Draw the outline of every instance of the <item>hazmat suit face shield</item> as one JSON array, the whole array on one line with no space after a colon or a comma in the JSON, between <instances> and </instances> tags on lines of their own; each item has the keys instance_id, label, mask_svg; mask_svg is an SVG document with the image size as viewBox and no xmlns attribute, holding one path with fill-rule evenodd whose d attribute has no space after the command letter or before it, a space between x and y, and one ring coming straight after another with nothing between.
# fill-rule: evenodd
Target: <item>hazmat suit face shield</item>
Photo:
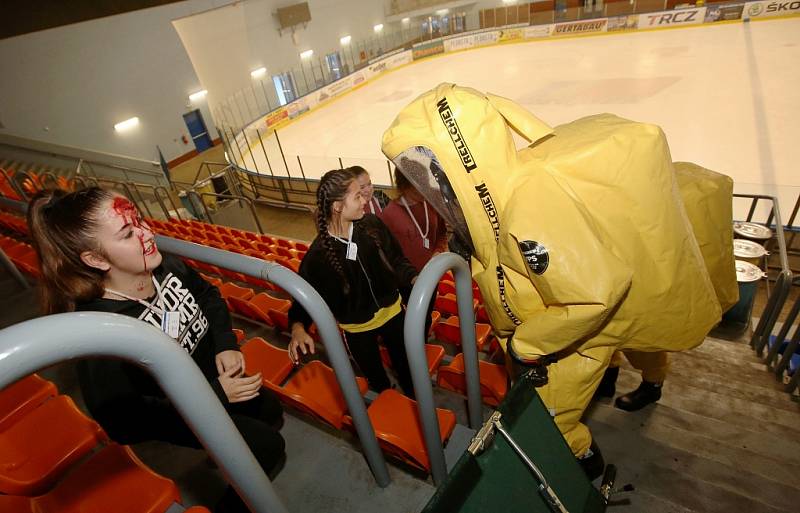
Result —
<instances>
[{"instance_id":1,"label":"hazmat suit face shield","mask_svg":"<svg viewBox=\"0 0 800 513\"><path fill-rule=\"evenodd\" d=\"M450 249L468 260L474 249L460 203L445 173L436 156L429 148L422 146L416 146L406 150L393 159L395 165L414 187L448 224L453 231L453 237L450 241Z\"/></svg>"}]
</instances>

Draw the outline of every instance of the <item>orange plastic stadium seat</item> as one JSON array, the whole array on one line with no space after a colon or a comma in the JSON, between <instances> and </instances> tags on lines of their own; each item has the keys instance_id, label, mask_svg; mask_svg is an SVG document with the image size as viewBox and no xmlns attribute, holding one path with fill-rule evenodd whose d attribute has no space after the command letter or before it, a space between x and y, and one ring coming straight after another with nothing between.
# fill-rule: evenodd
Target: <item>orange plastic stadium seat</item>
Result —
<instances>
[{"instance_id":1,"label":"orange plastic stadium seat","mask_svg":"<svg viewBox=\"0 0 800 513\"><path fill-rule=\"evenodd\" d=\"M58 391L55 385L51 382L43 379L36 374L32 374L8 386L0 392L0 432L31 410L37 407L47 400L57 395Z\"/></svg>"},{"instance_id":2,"label":"orange plastic stadium seat","mask_svg":"<svg viewBox=\"0 0 800 513\"><path fill-rule=\"evenodd\" d=\"M333 369L317 359L306 364L295 373L283 387L268 382L263 384L274 391L283 402L292 407L341 430L347 409L346 403L335 376ZM366 393L368 389L367 380L357 376L356 381L362 395Z\"/></svg>"},{"instance_id":3,"label":"orange plastic stadium seat","mask_svg":"<svg viewBox=\"0 0 800 513\"><path fill-rule=\"evenodd\" d=\"M98 424L84 415L68 396L61 395L46 401L19 418L0 432L0 493L31 496L40 494L53 485L62 472L85 455L100 442L108 439Z\"/></svg>"},{"instance_id":4,"label":"orange plastic stadium seat","mask_svg":"<svg viewBox=\"0 0 800 513\"><path fill-rule=\"evenodd\" d=\"M245 233L244 231L232 228L227 229L233 238L238 239L245 239Z\"/></svg>"},{"instance_id":5,"label":"orange plastic stadium seat","mask_svg":"<svg viewBox=\"0 0 800 513\"><path fill-rule=\"evenodd\" d=\"M487 404L493 406L498 406L505 396L508 388L508 378L506 370L503 366L479 360L479 377L482 400ZM440 387L466 395L466 384L463 353L459 353L450 363L439 368L437 383Z\"/></svg>"},{"instance_id":6,"label":"orange plastic stadium seat","mask_svg":"<svg viewBox=\"0 0 800 513\"><path fill-rule=\"evenodd\" d=\"M277 238L276 241L277 246L282 247L289 249L293 249L294 247L293 243L290 241L286 239L281 238Z\"/></svg>"},{"instance_id":7,"label":"orange plastic stadium seat","mask_svg":"<svg viewBox=\"0 0 800 513\"><path fill-rule=\"evenodd\" d=\"M196 228L190 228L189 230L192 236L193 236L200 239L206 239L206 235L204 231L200 229Z\"/></svg>"},{"instance_id":8,"label":"orange plastic stadium seat","mask_svg":"<svg viewBox=\"0 0 800 513\"><path fill-rule=\"evenodd\" d=\"M257 237L259 241L265 244L272 246L276 245L276 239L268 235L260 234L258 234Z\"/></svg>"},{"instance_id":9,"label":"orange plastic stadium seat","mask_svg":"<svg viewBox=\"0 0 800 513\"><path fill-rule=\"evenodd\" d=\"M200 276L205 280L211 284L219 288L223 283L223 281L219 278L200 273Z\"/></svg>"},{"instance_id":10,"label":"orange plastic stadium seat","mask_svg":"<svg viewBox=\"0 0 800 513\"><path fill-rule=\"evenodd\" d=\"M441 313L435 310L434 309L431 313L431 326L427 335L429 338L433 332L435 326L437 325L441 318Z\"/></svg>"},{"instance_id":11,"label":"orange plastic stadium seat","mask_svg":"<svg viewBox=\"0 0 800 513\"><path fill-rule=\"evenodd\" d=\"M476 313L476 321L480 323L491 324L489 319L488 314L484 305L480 305Z\"/></svg>"},{"instance_id":12,"label":"orange plastic stadium seat","mask_svg":"<svg viewBox=\"0 0 800 513\"><path fill-rule=\"evenodd\" d=\"M442 295L438 295L435 300L434 307L436 310L443 314L454 315L458 315L457 299L455 294L446 294ZM473 310L477 309L478 304L477 300L473 299Z\"/></svg>"},{"instance_id":13,"label":"orange plastic stadium seat","mask_svg":"<svg viewBox=\"0 0 800 513\"><path fill-rule=\"evenodd\" d=\"M434 332L437 339L457 346L461 346L461 337L459 320L457 316L452 316L444 321L440 321L434 328ZM491 331L490 325L479 323L475 323L477 348L482 351L489 340Z\"/></svg>"},{"instance_id":14,"label":"orange plastic stadium seat","mask_svg":"<svg viewBox=\"0 0 800 513\"><path fill-rule=\"evenodd\" d=\"M237 297L241 299L248 300L254 296L254 292L253 289L242 287L232 283L228 282L221 285L223 286L218 287L221 295L225 300L229 309L233 310L233 307L228 299L230 297Z\"/></svg>"},{"instance_id":15,"label":"orange plastic stadium seat","mask_svg":"<svg viewBox=\"0 0 800 513\"><path fill-rule=\"evenodd\" d=\"M254 243L254 247L265 255L275 254L274 247L264 242L259 241Z\"/></svg>"},{"instance_id":16,"label":"orange plastic stadium seat","mask_svg":"<svg viewBox=\"0 0 800 513\"><path fill-rule=\"evenodd\" d=\"M222 233L220 233L220 239L221 239L223 243L233 246L237 245L234 237L228 234Z\"/></svg>"},{"instance_id":17,"label":"orange plastic stadium seat","mask_svg":"<svg viewBox=\"0 0 800 513\"><path fill-rule=\"evenodd\" d=\"M426 344L425 347L426 357L428 364L429 375L433 376L445 354L445 350L442 346L435 344ZM385 346L380 346L379 348L382 361L384 365L389 368L392 368L391 359L388 351Z\"/></svg>"},{"instance_id":18,"label":"orange plastic stadium seat","mask_svg":"<svg viewBox=\"0 0 800 513\"><path fill-rule=\"evenodd\" d=\"M240 329L236 328L232 328L232 331L236 337L237 341L237 344L241 346L242 344L245 340L246 336L244 331Z\"/></svg>"},{"instance_id":19,"label":"orange plastic stadium seat","mask_svg":"<svg viewBox=\"0 0 800 513\"><path fill-rule=\"evenodd\" d=\"M294 258L286 260L285 265L287 267L296 273L298 273L300 268L301 262L302 261L296 258Z\"/></svg>"},{"instance_id":20,"label":"orange plastic stadium seat","mask_svg":"<svg viewBox=\"0 0 800 513\"><path fill-rule=\"evenodd\" d=\"M388 389L380 393L367 410L369 417L381 446L387 453L415 467L430 472L430 465L423 437L421 423L415 401L392 389ZM456 423L456 418L454 412L444 409L436 408L440 428L441 438L443 443L451 436Z\"/></svg>"},{"instance_id":21,"label":"orange plastic stadium seat","mask_svg":"<svg viewBox=\"0 0 800 513\"><path fill-rule=\"evenodd\" d=\"M211 513L208 509L202 506L192 506L184 511L184 513Z\"/></svg>"},{"instance_id":22,"label":"orange plastic stadium seat","mask_svg":"<svg viewBox=\"0 0 800 513\"><path fill-rule=\"evenodd\" d=\"M245 238L241 237L235 237L234 240L235 245L242 249L242 250L246 250L253 249L254 247L253 241L251 241Z\"/></svg>"},{"instance_id":23,"label":"orange plastic stadium seat","mask_svg":"<svg viewBox=\"0 0 800 513\"><path fill-rule=\"evenodd\" d=\"M216 233L211 231L207 231L204 235L206 239L210 242L215 242L220 244L224 244L220 236Z\"/></svg>"},{"instance_id":24,"label":"orange plastic stadium seat","mask_svg":"<svg viewBox=\"0 0 800 513\"><path fill-rule=\"evenodd\" d=\"M251 306L259 311L259 315L263 318L264 315L270 316L270 320L269 324L276 325L274 320L270 315L271 312L289 315L287 314L291 306L291 300L285 299L277 298L266 293L259 293L250 300L249 302ZM288 320L287 322L287 329L288 327Z\"/></svg>"},{"instance_id":25,"label":"orange plastic stadium seat","mask_svg":"<svg viewBox=\"0 0 800 513\"><path fill-rule=\"evenodd\" d=\"M230 229L224 226L220 225L215 225L211 224L206 226L221 236L226 235L230 236L231 234Z\"/></svg>"},{"instance_id":26,"label":"orange plastic stadium seat","mask_svg":"<svg viewBox=\"0 0 800 513\"><path fill-rule=\"evenodd\" d=\"M280 245L279 245L274 248L275 254L290 259L296 257L296 251Z\"/></svg>"},{"instance_id":27,"label":"orange plastic stadium seat","mask_svg":"<svg viewBox=\"0 0 800 513\"><path fill-rule=\"evenodd\" d=\"M437 289L439 295L443 295L450 294L455 295L456 291L455 284L452 282L444 279L439 282Z\"/></svg>"},{"instance_id":28,"label":"orange plastic stadium seat","mask_svg":"<svg viewBox=\"0 0 800 513\"><path fill-rule=\"evenodd\" d=\"M56 488L44 495L37 497L0 496L0 511L15 513L163 513L174 504L180 502L180 494L174 482L155 473L144 465L128 447L112 443L95 454L59 483Z\"/></svg>"},{"instance_id":29,"label":"orange plastic stadium seat","mask_svg":"<svg viewBox=\"0 0 800 513\"><path fill-rule=\"evenodd\" d=\"M255 233L250 231L243 231L244 237L245 238L251 241L255 242L260 240L258 234Z\"/></svg>"},{"instance_id":30,"label":"orange plastic stadium seat","mask_svg":"<svg viewBox=\"0 0 800 513\"><path fill-rule=\"evenodd\" d=\"M254 286L260 289L271 290L277 290L275 286L272 283L265 280L248 275L244 275L245 277L244 281L249 284Z\"/></svg>"},{"instance_id":31,"label":"orange plastic stadium seat","mask_svg":"<svg viewBox=\"0 0 800 513\"><path fill-rule=\"evenodd\" d=\"M295 242L294 246L297 251L301 253L303 253L307 252L309 248L308 244L300 242Z\"/></svg>"},{"instance_id":32,"label":"orange plastic stadium seat","mask_svg":"<svg viewBox=\"0 0 800 513\"><path fill-rule=\"evenodd\" d=\"M262 382L266 382L277 385L281 384L291 372L293 368L293 364L289 357L287 350L281 349L274 346L261 337L254 337L241 346L241 350L244 356L245 362L245 368L247 375L252 375L260 372L262 376Z\"/></svg>"}]
</instances>

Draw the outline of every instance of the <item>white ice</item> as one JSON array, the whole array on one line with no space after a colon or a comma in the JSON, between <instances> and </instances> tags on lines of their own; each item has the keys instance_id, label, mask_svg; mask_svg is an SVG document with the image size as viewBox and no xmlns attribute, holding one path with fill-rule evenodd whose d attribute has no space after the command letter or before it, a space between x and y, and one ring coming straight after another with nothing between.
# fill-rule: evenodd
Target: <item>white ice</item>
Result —
<instances>
[{"instance_id":1,"label":"white ice","mask_svg":"<svg viewBox=\"0 0 800 513\"><path fill-rule=\"evenodd\" d=\"M452 82L513 99L553 126L602 111L661 126L666 133L674 161L690 161L734 177L736 192L778 195L785 220L800 193L800 120L800 17L759 22L706 25L700 27L555 40L541 40L483 48L426 59L388 73L302 117L278 131L293 176L300 176L296 155L300 155L305 175L313 178L338 165L339 156L345 165L361 164L370 170L376 183L389 184L387 163L380 151L380 137L400 110L417 96L443 82ZM273 142L265 142L274 174L285 174L283 163ZM267 167L259 147L253 154L262 173Z\"/></svg>"}]
</instances>

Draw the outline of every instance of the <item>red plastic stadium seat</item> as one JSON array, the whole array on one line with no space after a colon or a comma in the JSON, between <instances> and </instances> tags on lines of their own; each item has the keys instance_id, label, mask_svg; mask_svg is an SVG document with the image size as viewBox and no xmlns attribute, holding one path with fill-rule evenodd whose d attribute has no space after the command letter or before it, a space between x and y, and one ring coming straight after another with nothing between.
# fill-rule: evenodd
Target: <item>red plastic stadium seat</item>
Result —
<instances>
[{"instance_id":1,"label":"red plastic stadium seat","mask_svg":"<svg viewBox=\"0 0 800 513\"><path fill-rule=\"evenodd\" d=\"M55 489L39 497L0 496L0 511L14 513L163 513L175 503L180 501L179 492L174 482L156 474L142 463L128 447L112 443L95 454L62 480Z\"/></svg>"},{"instance_id":2,"label":"red plastic stadium seat","mask_svg":"<svg viewBox=\"0 0 800 513\"><path fill-rule=\"evenodd\" d=\"M232 331L236 337L238 345L241 346L245 340L246 336L244 331L240 329L234 328L233 327Z\"/></svg>"},{"instance_id":3,"label":"red plastic stadium seat","mask_svg":"<svg viewBox=\"0 0 800 513\"><path fill-rule=\"evenodd\" d=\"M445 294L443 295L438 295L435 300L434 308L443 314L454 315L458 315L457 299L455 294ZM473 299L473 310L477 309L478 304L477 300Z\"/></svg>"},{"instance_id":4,"label":"red plastic stadium seat","mask_svg":"<svg viewBox=\"0 0 800 513\"><path fill-rule=\"evenodd\" d=\"M225 299L229 309L233 310L233 307L228 299L230 297L237 297L241 299L248 300L253 297L255 293L251 288L241 287L232 283L225 283L219 287L218 286L221 296Z\"/></svg>"},{"instance_id":5,"label":"red plastic stadium seat","mask_svg":"<svg viewBox=\"0 0 800 513\"><path fill-rule=\"evenodd\" d=\"M455 316L451 316L447 320L439 322L434 328L434 332L437 339L457 346L461 346L461 339L459 319ZM478 349L482 351L489 340L491 328L488 324L476 323L475 327L476 333L476 340Z\"/></svg>"},{"instance_id":6,"label":"red plastic stadium seat","mask_svg":"<svg viewBox=\"0 0 800 513\"><path fill-rule=\"evenodd\" d=\"M100 442L108 439L98 424L82 414L68 396L57 396L31 410L0 432L0 493L30 496L40 494L55 483L61 473L86 454Z\"/></svg>"},{"instance_id":7,"label":"red plastic stadium seat","mask_svg":"<svg viewBox=\"0 0 800 513\"><path fill-rule=\"evenodd\" d=\"M261 337L254 337L241 346L241 350L244 355L245 361L245 368L247 375L253 375L260 372L262 376L262 381L274 384L279 385L283 382L293 369L293 364L290 359L287 350L281 349L274 346Z\"/></svg>"},{"instance_id":8,"label":"red plastic stadium seat","mask_svg":"<svg viewBox=\"0 0 800 513\"><path fill-rule=\"evenodd\" d=\"M210 276L200 273L201 277L208 282L213 285L219 288L219 287L223 285L223 281L219 278L211 276Z\"/></svg>"},{"instance_id":9,"label":"red plastic stadium seat","mask_svg":"<svg viewBox=\"0 0 800 513\"><path fill-rule=\"evenodd\" d=\"M314 360L305 365L282 387L268 383L264 384L274 391L282 401L295 408L341 430L347 408L344 398L332 369L320 361ZM356 380L360 391L363 396L368 390L367 381L359 376Z\"/></svg>"},{"instance_id":10,"label":"red plastic stadium seat","mask_svg":"<svg viewBox=\"0 0 800 513\"><path fill-rule=\"evenodd\" d=\"M434 309L431 313L431 326L427 335L429 337L430 337L434 330L434 328L440 320L441 318L441 313L435 310Z\"/></svg>"},{"instance_id":11,"label":"red plastic stadium seat","mask_svg":"<svg viewBox=\"0 0 800 513\"><path fill-rule=\"evenodd\" d=\"M413 400L390 388L380 393L367 410L369 417L381 446L387 453L413 466L426 471L430 471L430 464L424 442L416 401ZM455 414L449 410L436 408L442 442L446 441L452 433L456 422Z\"/></svg>"},{"instance_id":12,"label":"red plastic stadium seat","mask_svg":"<svg viewBox=\"0 0 800 513\"><path fill-rule=\"evenodd\" d=\"M435 344L426 344L425 347L426 358L428 363L428 367L429 375L433 376L445 354L445 350L442 346ZM379 347L382 362L387 368L392 368L391 360L388 351L384 345Z\"/></svg>"},{"instance_id":13,"label":"red plastic stadium seat","mask_svg":"<svg viewBox=\"0 0 800 513\"><path fill-rule=\"evenodd\" d=\"M48 399L56 396L58 391L55 385L51 382L43 379L34 373L8 386L0 392L0 432L31 410L37 407Z\"/></svg>"},{"instance_id":14,"label":"red plastic stadium seat","mask_svg":"<svg viewBox=\"0 0 800 513\"><path fill-rule=\"evenodd\" d=\"M488 405L497 406L505 397L508 387L508 378L506 370L503 366L479 360L479 377L482 400ZM463 353L459 353L448 365L440 366L437 383L440 387L466 395L466 384Z\"/></svg>"},{"instance_id":15,"label":"red plastic stadium seat","mask_svg":"<svg viewBox=\"0 0 800 513\"><path fill-rule=\"evenodd\" d=\"M438 294L441 295L451 294L454 295L456 294L456 289L454 283L450 281L442 279L439 283L437 287Z\"/></svg>"}]
</instances>

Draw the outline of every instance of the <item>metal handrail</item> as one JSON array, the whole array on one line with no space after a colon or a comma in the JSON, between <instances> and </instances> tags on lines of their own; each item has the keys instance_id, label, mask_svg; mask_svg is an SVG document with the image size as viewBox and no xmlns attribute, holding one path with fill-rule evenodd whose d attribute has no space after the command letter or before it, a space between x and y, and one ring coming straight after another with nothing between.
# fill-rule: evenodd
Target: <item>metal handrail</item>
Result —
<instances>
[{"instance_id":1,"label":"metal handrail","mask_svg":"<svg viewBox=\"0 0 800 513\"><path fill-rule=\"evenodd\" d=\"M29 198L27 196L18 183L14 180L12 178L4 168L0 168L0 172L5 180L5 182L11 186L21 199L26 200Z\"/></svg>"},{"instance_id":2,"label":"metal handrail","mask_svg":"<svg viewBox=\"0 0 800 513\"><path fill-rule=\"evenodd\" d=\"M258 229L259 233L264 233L256 212L255 208L251 199L243 196L239 196L206 192L200 193L201 197L209 196L217 198L226 199L236 200L240 202L245 202L249 207L256 225ZM213 218L209 217L209 221L213 222Z\"/></svg>"},{"instance_id":3,"label":"metal handrail","mask_svg":"<svg viewBox=\"0 0 800 513\"><path fill-rule=\"evenodd\" d=\"M441 277L449 270L453 271L456 284L456 293L467 387L468 410L470 427L477 429L481 424L481 399L478 361L471 275L468 265L464 259L453 253L442 253L431 259L417 277L407 305L404 329L404 340L427 452L430 463L433 481L437 486L443 483L447 475L447 470L439 426L425 351L425 329L428 307Z\"/></svg>"},{"instance_id":4,"label":"metal handrail","mask_svg":"<svg viewBox=\"0 0 800 513\"><path fill-rule=\"evenodd\" d=\"M119 358L139 366L153 376L182 417L249 507L257 513L287 513L286 509L275 492L268 478L209 384L202 372L189 355L167 335L151 325L137 319L117 314L94 312L54 314L20 323L0 331L0 389L36 371L62 361L93 357L108 357Z\"/></svg>"}]
</instances>

